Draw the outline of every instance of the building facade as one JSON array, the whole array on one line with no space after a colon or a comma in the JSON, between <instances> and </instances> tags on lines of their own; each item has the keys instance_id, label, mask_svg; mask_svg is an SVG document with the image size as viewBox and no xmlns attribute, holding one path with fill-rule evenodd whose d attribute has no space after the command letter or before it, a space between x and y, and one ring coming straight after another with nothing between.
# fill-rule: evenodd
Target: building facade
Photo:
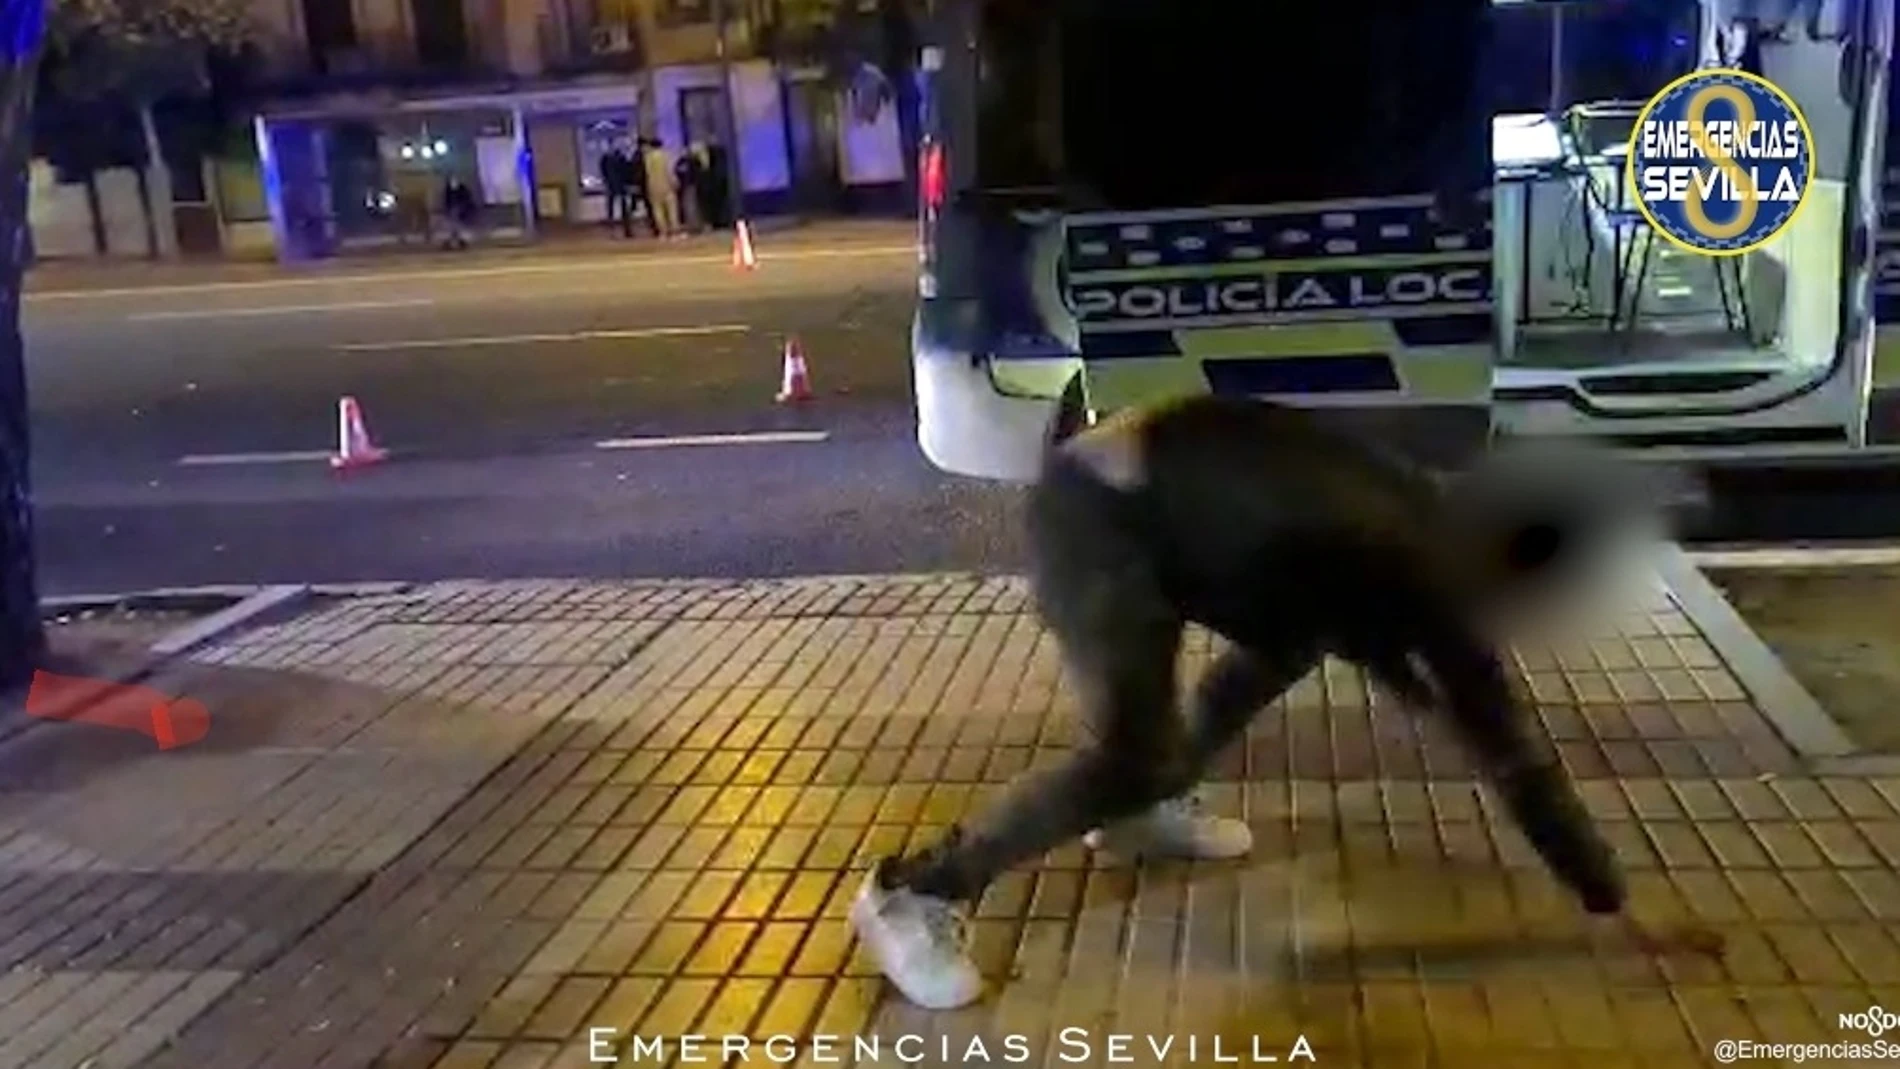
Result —
<instances>
[{"instance_id":1,"label":"building facade","mask_svg":"<svg viewBox=\"0 0 1900 1069\"><path fill-rule=\"evenodd\" d=\"M736 0L725 27L736 138L727 138L718 31L711 0L255 0L256 41L263 68L254 151L205 161L205 182L167 183L204 190L199 204L179 203L164 215L216 218L213 243L224 254L299 259L376 245L430 239L431 192L456 173L478 194L484 231L498 238L536 239L567 229L600 226L607 208L599 171L601 153L636 136L657 138L673 156L714 141L736 151L748 213L902 210L903 162L896 118L889 107L867 115L813 70L788 68L759 56L744 0ZM102 174L95 194L63 188L41 167L35 174L34 223L40 255L82 255L99 225L74 226L74 214L94 208L111 219L112 253L147 254L124 217L141 184ZM188 252L206 252L202 226L181 242Z\"/></svg>"}]
</instances>

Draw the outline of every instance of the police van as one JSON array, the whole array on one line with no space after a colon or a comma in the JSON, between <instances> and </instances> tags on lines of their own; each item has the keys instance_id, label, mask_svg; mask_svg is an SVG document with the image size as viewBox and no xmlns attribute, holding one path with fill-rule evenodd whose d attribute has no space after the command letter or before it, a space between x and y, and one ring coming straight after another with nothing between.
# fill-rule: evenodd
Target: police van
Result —
<instances>
[{"instance_id":1,"label":"police van","mask_svg":"<svg viewBox=\"0 0 1900 1069\"><path fill-rule=\"evenodd\" d=\"M1290 9L1253 0L935 0L923 54L919 299L912 341L919 444L938 469L987 479L1030 479L1053 404L1080 405L1095 417L1135 403L1208 392L1263 396L1312 408L1437 463L1455 464L1500 436L1587 439L1671 460L1752 464L1900 458L1900 163L1891 0L1687 0L1674 56L1638 91L1603 82L1574 52L1604 3L1347 0ZM1811 162L1797 209L1772 238L1731 256L1690 251L1641 211L1628 159L1648 95L1696 68L1751 71L1799 109Z\"/></svg>"}]
</instances>

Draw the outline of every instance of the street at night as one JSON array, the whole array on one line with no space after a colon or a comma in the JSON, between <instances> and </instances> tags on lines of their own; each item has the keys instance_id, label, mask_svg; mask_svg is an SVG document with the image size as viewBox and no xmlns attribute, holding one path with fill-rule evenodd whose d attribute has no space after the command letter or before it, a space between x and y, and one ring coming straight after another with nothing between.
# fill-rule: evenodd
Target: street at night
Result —
<instances>
[{"instance_id":1,"label":"street at night","mask_svg":"<svg viewBox=\"0 0 1900 1069\"><path fill-rule=\"evenodd\" d=\"M293 277L30 298L28 320L45 581L51 594L214 583L487 576L754 575L1010 566L1016 559L1010 489L940 476L915 447L907 344L915 254L902 225L764 239L760 270L735 273L721 244L604 258L452 261L377 270L336 282ZM357 397L387 464L339 477L323 458L336 447L337 399ZM806 348L816 399L801 405L777 405L783 341L791 334ZM738 444L691 445L692 438L779 431L813 432Z\"/></svg>"},{"instance_id":2,"label":"street at night","mask_svg":"<svg viewBox=\"0 0 1900 1069\"><path fill-rule=\"evenodd\" d=\"M1323 5L1296 28L1269 5L871 0L28 0L3 19L0 232L0 408L0 1069L577 1069L585 1065L1313 1064L1374 1067L1857 1063L1890 1057L1900 970L1900 112L1890 2L1791 12L1705 0ZM1675 529L1650 542L1655 487Z\"/></svg>"},{"instance_id":3,"label":"street at night","mask_svg":"<svg viewBox=\"0 0 1900 1069\"><path fill-rule=\"evenodd\" d=\"M233 583L497 577L729 577L954 569L1007 570L1021 566L1013 488L946 476L933 470L915 445L908 348L914 256L906 225L858 226L766 237L759 271L735 272L719 243L610 256L598 253L331 267L323 274L44 292L27 301L45 586L53 595ZM1720 511L1705 540L1871 539L1900 534L1900 481L1865 472L1825 476L1774 472L1718 482ZM390 462L342 477L324 463L336 443L336 404L354 395ZM817 397L804 405L775 404L785 337L803 342Z\"/></svg>"}]
</instances>

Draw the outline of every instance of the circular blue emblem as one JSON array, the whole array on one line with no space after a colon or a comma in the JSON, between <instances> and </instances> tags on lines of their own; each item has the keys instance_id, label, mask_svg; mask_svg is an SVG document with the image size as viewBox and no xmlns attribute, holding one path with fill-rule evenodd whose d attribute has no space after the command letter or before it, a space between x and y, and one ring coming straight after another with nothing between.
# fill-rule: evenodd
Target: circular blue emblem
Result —
<instances>
[{"instance_id":1,"label":"circular blue emblem","mask_svg":"<svg viewBox=\"0 0 1900 1069\"><path fill-rule=\"evenodd\" d=\"M1668 240L1689 251L1711 255L1740 255L1766 244L1788 227L1805 202L1815 167L1813 137L1805 117L1790 97L1764 78L1736 69L1698 70L1667 85L1647 103L1637 118L1627 156L1627 179L1638 208L1650 224Z\"/></svg>"}]
</instances>

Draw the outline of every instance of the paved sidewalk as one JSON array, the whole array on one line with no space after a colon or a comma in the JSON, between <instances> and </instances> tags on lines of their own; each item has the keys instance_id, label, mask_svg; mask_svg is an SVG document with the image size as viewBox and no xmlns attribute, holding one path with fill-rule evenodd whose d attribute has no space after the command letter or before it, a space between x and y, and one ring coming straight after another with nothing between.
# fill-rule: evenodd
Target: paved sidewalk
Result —
<instances>
[{"instance_id":1,"label":"paved sidewalk","mask_svg":"<svg viewBox=\"0 0 1900 1069\"><path fill-rule=\"evenodd\" d=\"M1729 933L1727 961L1655 962L1583 940L1575 911L1480 795L1458 750L1333 664L1256 726L1213 783L1211 801L1255 826L1257 854L1239 864L1121 868L1071 846L995 888L978 921L978 946L1002 993L968 1011L929 1015L892 1000L854 948L842 916L870 858L942 828L1022 768L1070 744L1069 697L1018 579L952 576L701 583L453 583L331 603L207 650L153 684L204 701L213 720L205 743L162 754L147 739L70 724L40 726L0 751L0 1066L42 1069L542 1069L589 1064L589 1028L617 1029L624 1064L720 1064L722 1037L802 1037L798 1065L850 1064L855 1045L866 1064L1188 1064L1294 1055L1302 1038L1320 1066L1702 1066L1717 1041L1872 1042L1836 1027L1836 1014L1900 1004L1900 775L1802 753L1840 748L1695 576L1674 575L1672 590L1581 649L1521 652L1521 682L1626 863L1641 912L1701 915ZM787 1061L783 1038L749 1062Z\"/></svg>"}]
</instances>

